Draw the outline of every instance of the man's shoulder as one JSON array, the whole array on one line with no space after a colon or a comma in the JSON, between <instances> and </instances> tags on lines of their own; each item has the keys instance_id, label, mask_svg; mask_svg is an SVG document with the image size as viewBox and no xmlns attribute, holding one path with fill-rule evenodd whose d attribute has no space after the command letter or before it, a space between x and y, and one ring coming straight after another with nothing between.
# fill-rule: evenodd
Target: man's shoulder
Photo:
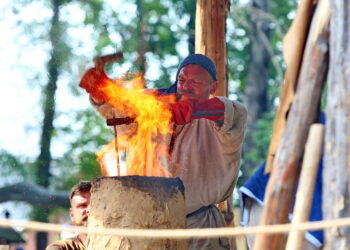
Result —
<instances>
[{"instance_id":1,"label":"man's shoulder","mask_svg":"<svg viewBox=\"0 0 350 250\"><path fill-rule=\"evenodd\" d=\"M55 241L55 242L47 246L46 250L84 250L85 248L83 244L81 243L77 237L73 237L75 238L70 238L62 240Z\"/></svg>"},{"instance_id":2,"label":"man's shoulder","mask_svg":"<svg viewBox=\"0 0 350 250\"><path fill-rule=\"evenodd\" d=\"M225 106L233 104L233 106L234 108L239 110L243 112L243 113L247 113L247 109L245 105L241 102L236 100L229 99L228 97L222 96L216 96L217 98L225 104Z\"/></svg>"},{"instance_id":3,"label":"man's shoulder","mask_svg":"<svg viewBox=\"0 0 350 250\"><path fill-rule=\"evenodd\" d=\"M243 106L245 105L241 102L237 100L230 99L229 97L223 96L214 96L223 102L227 102L238 103L239 105L243 105Z\"/></svg>"}]
</instances>

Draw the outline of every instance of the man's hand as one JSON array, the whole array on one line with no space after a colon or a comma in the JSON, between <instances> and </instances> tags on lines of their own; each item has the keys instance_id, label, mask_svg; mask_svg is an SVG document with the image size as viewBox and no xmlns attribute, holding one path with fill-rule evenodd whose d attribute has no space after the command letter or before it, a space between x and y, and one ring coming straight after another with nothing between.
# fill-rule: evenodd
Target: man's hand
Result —
<instances>
[{"instance_id":1,"label":"man's hand","mask_svg":"<svg viewBox=\"0 0 350 250\"><path fill-rule=\"evenodd\" d=\"M178 125L182 125L188 123L193 119L198 119L203 118L215 121L223 120L224 116L225 108L224 103L217 98L212 98L207 100L202 100L192 99L181 101L171 104L170 109L173 115L173 119L174 123Z\"/></svg>"},{"instance_id":2,"label":"man's hand","mask_svg":"<svg viewBox=\"0 0 350 250\"><path fill-rule=\"evenodd\" d=\"M85 74L84 74L79 84L80 87L86 90L91 96L95 101L102 102L106 102L107 98L105 94L101 90L102 87L106 86L106 82L110 80L106 74L102 71L103 72L98 72L95 68L88 69Z\"/></svg>"}]
</instances>

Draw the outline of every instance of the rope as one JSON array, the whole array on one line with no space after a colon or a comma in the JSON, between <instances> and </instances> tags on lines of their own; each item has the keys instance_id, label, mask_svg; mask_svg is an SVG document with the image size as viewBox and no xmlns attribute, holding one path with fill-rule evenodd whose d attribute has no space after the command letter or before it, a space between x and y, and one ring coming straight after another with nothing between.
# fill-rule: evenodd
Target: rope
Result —
<instances>
[{"instance_id":1,"label":"rope","mask_svg":"<svg viewBox=\"0 0 350 250\"><path fill-rule=\"evenodd\" d=\"M264 233L268 234L281 233L285 233L291 231L305 231L350 226L350 217L338 219L313 222L306 222L295 225L289 224L282 224L262 226L245 227L198 229L136 229L114 228L90 228L84 227L66 226L57 224L36 222L34 221L24 221L0 219L0 226L9 227L18 227L35 231L60 232L64 231L67 232L72 232L115 235L124 237L135 238L165 238L169 239L208 238L214 238L226 236L226 237L239 236L251 234L257 234Z\"/></svg>"}]
</instances>

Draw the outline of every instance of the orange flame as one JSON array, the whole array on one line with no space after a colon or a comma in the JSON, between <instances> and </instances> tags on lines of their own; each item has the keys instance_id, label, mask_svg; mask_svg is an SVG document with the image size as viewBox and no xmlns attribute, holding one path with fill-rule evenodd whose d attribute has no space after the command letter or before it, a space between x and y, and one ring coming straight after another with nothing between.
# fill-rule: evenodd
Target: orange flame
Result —
<instances>
[{"instance_id":1,"label":"orange flame","mask_svg":"<svg viewBox=\"0 0 350 250\"><path fill-rule=\"evenodd\" d=\"M131 80L126 80L126 76L115 81L107 80L104 87L99 89L107 96L108 101L119 114L118 117L135 117L135 124L117 126L118 136L118 151L125 150L127 155L125 163L121 160L120 175L166 176L164 177L171 177L167 164L168 150L165 142L167 134L172 133L170 125L170 121L172 116L168 106L175 101L175 96L168 96L158 97L150 91L143 90L143 80L141 75L140 75ZM115 141L113 141L97 152L98 157L97 159L100 164L102 174L110 176L116 176L117 172L116 161L117 157L115 147Z\"/></svg>"},{"instance_id":2,"label":"orange flame","mask_svg":"<svg viewBox=\"0 0 350 250\"><path fill-rule=\"evenodd\" d=\"M100 165L102 175L107 176L118 176L117 161L117 157L119 157L119 155L117 156L115 148L115 140L113 140L97 152L97 160ZM127 175L126 168L124 162L121 162L124 164L119 164L120 171L120 175Z\"/></svg>"}]
</instances>

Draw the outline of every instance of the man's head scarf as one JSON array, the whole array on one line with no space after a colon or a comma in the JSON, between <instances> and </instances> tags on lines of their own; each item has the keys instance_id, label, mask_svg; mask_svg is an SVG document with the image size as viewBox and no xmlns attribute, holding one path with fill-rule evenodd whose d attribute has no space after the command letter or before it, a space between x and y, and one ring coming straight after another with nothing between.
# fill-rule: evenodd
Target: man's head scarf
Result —
<instances>
[{"instance_id":1,"label":"man's head scarf","mask_svg":"<svg viewBox=\"0 0 350 250\"><path fill-rule=\"evenodd\" d=\"M187 57L184 60L180 65L177 71L176 77L176 81L177 83L179 73L183 67L192 64L198 65L205 69L211 76L215 82L217 79L216 72L216 68L214 62L208 57L204 55L200 54L192 54Z\"/></svg>"},{"instance_id":2,"label":"man's head scarf","mask_svg":"<svg viewBox=\"0 0 350 250\"><path fill-rule=\"evenodd\" d=\"M217 76L215 64L210 58L204 55L200 54L191 54L183 60L178 69L176 75L176 79L174 84L173 84L168 88L166 88L158 89L159 92L163 94L167 94L176 93L177 91L177 87L178 75L182 68L190 64L193 64L201 66L203 68L210 74L214 81L218 80L217 79Z\"/></svg>"}]
</instances>

